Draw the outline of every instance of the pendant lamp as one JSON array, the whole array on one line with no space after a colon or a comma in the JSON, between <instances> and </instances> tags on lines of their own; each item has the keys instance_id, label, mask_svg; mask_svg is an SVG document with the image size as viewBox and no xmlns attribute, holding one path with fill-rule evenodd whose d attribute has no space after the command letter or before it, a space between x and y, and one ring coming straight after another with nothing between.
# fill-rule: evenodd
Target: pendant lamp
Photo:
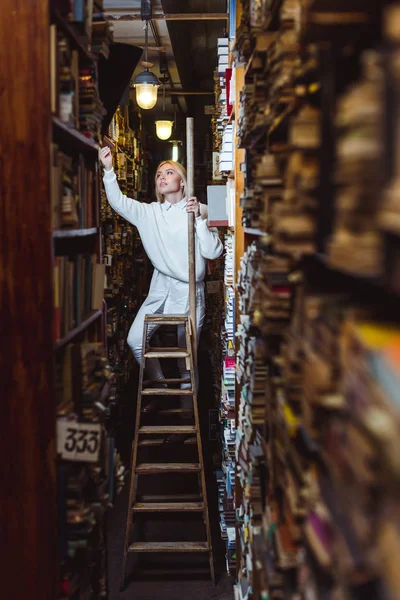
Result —
<instances>
[{"instance_id":1,"label":"pendant lamp","mask_svg":"<svg viewBox=\"0 0 400 600\"><path fill-rule=\"evenodd\" d=\"M162 140L166 140L170 138L172 131L173 121L167 120L157 120L156 122L155 120L156 128L156 133L158 138Z\"/></svg>"},{"instance_id":2,"label":"pendant lamp","mask_svg":"<svg viewBox=\"0 0 400 600\"><path fill-rule=\"evenodd\" d=\"M172 128L175 122L170 120L165 119L155 120L156 130L156 134L159 139L164 140L168 140L171 136L172 132ZM168 75L164 75L160 80L163 86L163 93L162 97L163 113L165 113L165 86L168 79ZM161 69L161 60L160 62L160 71Z\"/></svg>"},{"instance_id":3,"label":"pendant lamp","mask_svg":"<svg viewBox=\"0 0 400 600\"><path fill-rule=\"evenodd\" d=\"M139 106L146 110L153 108L157 101L157 94L160 83L156 75L149 70L154 65L148 62L148 14L144 15L144 11L142 11L142 19L145 15L145 60L141 64L146 69L133 80L132 85L136 90L136 99Z\"/></svg>"}]
</instances>

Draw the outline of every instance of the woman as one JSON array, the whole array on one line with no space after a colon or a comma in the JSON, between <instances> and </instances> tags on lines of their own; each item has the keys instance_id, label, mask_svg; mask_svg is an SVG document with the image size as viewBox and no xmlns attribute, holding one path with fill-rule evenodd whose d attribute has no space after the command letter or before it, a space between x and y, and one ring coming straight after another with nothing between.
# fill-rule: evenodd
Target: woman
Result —
<instances>
[{"instance_id":1,"label":"woman","mask_svg":"<svg viewBox=\"0 0 400 600\"><path fill-rule=\"evenodd\" d=\"M186 198L186 171L182 165L173 161L165 161L160 164L156 172L155 181L157 202L147 204L128 198L121 193L112 165L112 156L109 148L105 147L99 151L100 160L105 170L103 180L108 200L113 209L124 218L137 227L145 250L154 267L154 271L148 296L138 312L129 332L127 341L139 365L142 359L142 342L144 318L146 314L189 314L188 230L187 213L193 212L195 217L196 295L197 340L199 340L205 312L204 281L207 259L215 259L221 255L223 248L216 229L209 228L207 221L207 207L199 203L196 197ZM146 361L147 377L152 380L159 380L164 378L158 358ZM178 366L181 378L189 378L184 359L179 359ZM178 344L181 348L186 346L184 327L178 328ZM158 326L154 326L149 334L152 335ZM191 385L181 384L181 390Z\"/></svg>"}]
</instances>

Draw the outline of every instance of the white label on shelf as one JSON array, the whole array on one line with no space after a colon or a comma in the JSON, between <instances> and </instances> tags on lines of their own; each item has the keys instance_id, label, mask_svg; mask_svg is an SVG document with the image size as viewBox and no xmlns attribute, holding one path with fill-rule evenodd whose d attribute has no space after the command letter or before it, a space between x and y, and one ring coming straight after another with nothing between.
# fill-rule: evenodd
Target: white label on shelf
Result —
<instances>
[{"instance_id":1,"label":"white label on shelf","mask_svg":"<svg viewBox=\"0 0 400 600\"><path fill-rule=\"evenodd\" d=\"M219 281L208 281L207 284L207 293L212 294L219 293L221 288L221 282Z\"/></svg>"},{"instance_id":2,"label":"white label on shelf","mask_svg":"<svg viewBox=\"0 0 400 600\"><path fill-rule=\"evenodd\" d=\"M101 443L101 424L96 424L82 423L59 419L57 422L57 452L63 460L86 462L98 462Z\"/></svg>"}]
</instances>

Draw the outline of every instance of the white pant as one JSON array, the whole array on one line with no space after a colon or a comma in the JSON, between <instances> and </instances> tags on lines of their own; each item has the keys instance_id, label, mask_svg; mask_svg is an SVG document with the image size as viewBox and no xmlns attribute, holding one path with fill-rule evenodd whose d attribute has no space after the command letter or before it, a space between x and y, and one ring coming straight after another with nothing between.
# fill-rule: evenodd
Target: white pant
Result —
<instances>
[{"instance_id":1,"label":"white pant","mask_svg":"<svg viewBox=\"0 0 400 600\"><path fill-rule=\"evenodd\" d=\"M131 349L136 360L140 365L142 361L143 347L142 349L143 339L144 319L146 314L164 314L165 302L156 307L146 301L139 310L131 327L127 338L127 342ZM146 362L146 375L150 380L165 379L161 367L159 359L148 359ZM198 344L202 327L204 320L205 309L204 305L198 305L196 310L197 332L197 344ZM177 327L178 347L186 347L186 341L185 326L181 325ZM186 368L186 363L185 359L177 359L180 378L190 378L190 372ZM152 324L148 326L148 342L160 325L156 324ZM191 403L190 397L182 396L181 401L182 408L188 408L187 400ZM187 389L191 387L190 382L181 384L181 389ZM174 314L180 314L178 311Z\"/></svg>"}]
</instances>

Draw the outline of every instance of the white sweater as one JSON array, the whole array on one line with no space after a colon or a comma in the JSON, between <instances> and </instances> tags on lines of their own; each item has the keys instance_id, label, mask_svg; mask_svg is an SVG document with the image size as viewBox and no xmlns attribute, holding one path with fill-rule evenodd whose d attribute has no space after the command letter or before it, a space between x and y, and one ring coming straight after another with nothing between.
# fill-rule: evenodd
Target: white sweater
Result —
<instances>
[{"instance_id":1,"label":"white sweater","mask_svg":"<svg viewBox=\"0 0 400 600\"><path fill-rule=\"evenodd\" d=\"M113 169L105 172L103 179L108 200L110 204L118 214L137 227L145 250L155 269L150 289L148 301L158 303L162 300L170 300L168 310L174 312L176 304L185 305L184 313L188 305L188 214L186 210L186 198L174 206L166 201L162 204L158 202L147 204L129 198L121 192ZM204 280L206 269L206 259L215 259L222 254L223 248L216 229L208 227L207 218L207 206L200 204L201 216L195 219L196 280L198 284Z\"/></svg>"}]
</instances>

